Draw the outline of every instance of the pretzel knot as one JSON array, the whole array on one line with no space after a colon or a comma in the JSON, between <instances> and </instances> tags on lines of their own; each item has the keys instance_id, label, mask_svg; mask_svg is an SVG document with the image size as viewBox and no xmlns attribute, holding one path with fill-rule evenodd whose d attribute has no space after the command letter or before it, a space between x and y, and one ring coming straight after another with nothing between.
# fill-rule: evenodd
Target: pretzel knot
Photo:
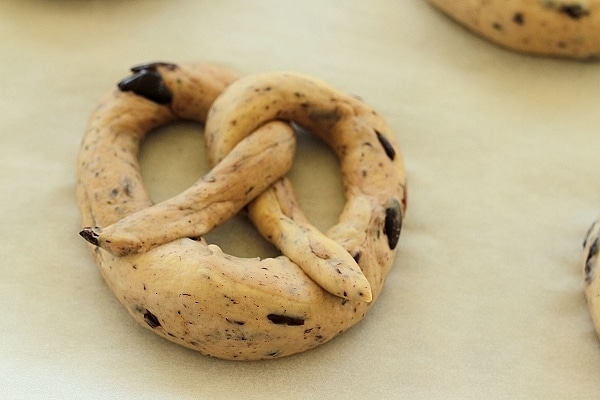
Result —
<instances>
[{"instance_id":1,"label":"pretzel knot","mask_svg":"<svg viewBox=\"0 0 600 400\"><path fill-rule=\"evenodd\" d=\"M84 228L80 233L90 244L91 252L111 290L139 323L171 341L215 357L244 360L273 358L305 351L331 339L360 321L379 295L394 259L406 205L404 164L394 137L383 118L365 103L314 78L290 72L273 72L239 77L220 68L208 65L155 63L132 67L132 73L101 101L89 120L77 162L77 197ZM144 187L136 154L145 135L154 128L179 120L191 120L205 123L205 141L212 170L179 195L154 205ZM302 212L286 174L292 164L296 141L292 121L318 136L333 149L340 160L346 203L337 223L324 234L310 224ZM244 208L260 233L284 254L278 258L248 259L225 254L218 246L206 243L202 236Z\"/></svg>"}]
</instances>

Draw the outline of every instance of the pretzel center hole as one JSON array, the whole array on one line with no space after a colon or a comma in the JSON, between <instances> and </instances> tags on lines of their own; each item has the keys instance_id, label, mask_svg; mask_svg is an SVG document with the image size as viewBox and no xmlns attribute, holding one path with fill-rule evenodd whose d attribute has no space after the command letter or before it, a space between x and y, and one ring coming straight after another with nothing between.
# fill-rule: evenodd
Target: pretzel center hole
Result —
<instances>
[{"instance_id":1,"label":"pretzel center hole","mask_svg":"<svg viewBox=\"0 0 600 400\"><path fill-rule=\"evenodd\" d=\"M210 170L206 157L203 125L192 122L178 122L150 131L140 148L139 161L144 182L152 200L156 203L174 196L186 189ZM314 135L298 128L298 145L294 163L288 175L294 186L301 208L311 223L324 232L336 223L345 201L338 159L330 148ZM216 244L229 254L240 257L276 257L281 253L260 236L250 221L242 213L205 235L207 242Z\"/></svg>"},{"instance_id":2,"label":"pretzel center hole","mask_svg":"<svg viewBox=\"0 0 600 400\"><path fill-rule=\"evenodd\" d=\"M288 175L294 187L298 200L303 211L310 222L321 231L325 232L336 223L345 203L342 180L339 161L333 150L316 136L300 127L295 127L298 139L298 145L293 165Z\"/></svg>"}]
</instances>

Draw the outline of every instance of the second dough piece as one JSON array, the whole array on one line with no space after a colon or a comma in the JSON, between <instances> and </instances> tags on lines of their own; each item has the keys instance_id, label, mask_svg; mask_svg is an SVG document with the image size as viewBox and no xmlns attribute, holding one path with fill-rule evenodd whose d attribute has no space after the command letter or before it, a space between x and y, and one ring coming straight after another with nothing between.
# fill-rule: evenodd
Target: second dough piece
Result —
<instances>
[{"instance_id":1,"label":"second dough piece","mask_svg":"<svg viewBox=\"0 0 600 400\"><path fill-rule=\"evenodd\" d=\"M525 53L543 56L563 57L586 60L599 58L600 54L600 1L595 0L428 0L431 4L475 33L495 43L512 50Z\"/></svg>"}]
</instances>

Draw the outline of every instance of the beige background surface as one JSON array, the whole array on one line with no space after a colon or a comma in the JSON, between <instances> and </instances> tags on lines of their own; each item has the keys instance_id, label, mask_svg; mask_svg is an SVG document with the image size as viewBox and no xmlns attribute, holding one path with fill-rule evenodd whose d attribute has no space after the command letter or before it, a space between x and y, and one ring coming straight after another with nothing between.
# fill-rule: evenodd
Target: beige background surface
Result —
<instances>
[{"instance_id":1,"label":"beige background surface","mask_svg":"<svg viewBox=\"0 0 600 400\"><path fill-rule=\"evenodd\" d=\"M0 252L0 397L7 399L148 399L394 398L413 399L598 399L600 395L600 347L586 310L580 266L582 236L600 210L599 64L534 58L511 53L478 39L434 11L423 0L255 1L74 1L10 0L0 2ZM77 233L80 227L74 194L74 164L84 125L98 98L128 73L129 66L152 60L213 62L244 74L269 70L294 70L317 76L346 91L361 95L385 116L400 140L409 176L409 206L395 266L375 307L359 325L327 344L312 351L278 361L237 363L208 358L170 343L137 326L107 288ZM182 124L152 134L142 154L143 173L156 200L172 196L207 171L202 155L203 136L199 127ZM329 151L311 138L303 138L292 176L307 214L321 228L332 224L343 202L336 161ZM243 221L236 221L211 234L212 240L238 256L269 253Z\"/></svg>"}]
</instances>

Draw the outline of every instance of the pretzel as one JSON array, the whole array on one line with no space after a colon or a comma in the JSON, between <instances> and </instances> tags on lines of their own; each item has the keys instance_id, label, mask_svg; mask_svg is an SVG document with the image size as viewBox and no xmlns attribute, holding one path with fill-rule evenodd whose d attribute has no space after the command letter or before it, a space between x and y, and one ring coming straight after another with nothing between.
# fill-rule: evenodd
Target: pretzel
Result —
<instances>
[{"instance_id":1,"label":"pretzel","mask_svg":"<svg viewBox=\"0 0 600 400\"><path fill-rule=\"evenodd\" d=\"M77 194L83 227L80 235L89 242L90 250L107 284L137 322L166 339L207 355L232 360L270 359L305 351L332 339L361 320L378 297L394 259L406 205L405 175L401 156L394 137L382 117L363 102L316 79L293 73L267 73L238 78L234 74L210 65L151 63L132 68L133 75L118 83L119 88L106 95L91 116L81 145L77 168ZM143 185L136 154L147 131L178 120L192 120L204 123L207 152L212 170L181 194L153 205ZM310 224L298 205L291 183L284 177L291 165L296 144L292 121L312 131L330 145L339 157L347 201L337 223L324 235ZM278 258L241 258L226 254L216 245L207 243L202 236L244 208L261 234L283 252Z\"/></svg>"},{"instance_id":2,"label":"pretzel","mask_svg":"<svg viewBox=\"0 0 600 400\"><path fill-rule=\"evenodd\" d=\"M587 232L583 244L583 260L582 260L585 285L584 291L587 302L588 309L592 319L593 324L598 335L600 336L600 276L599 272L600 257L598 257L600 248L600 217L598 217L590 227Z\"/></svg>"},{"instance_id":3,"label":"pretzel","mask_svg":"<svg viewBox=\"0 0 600 400\"><path fill-rule=\"evenodd\" d=\"M600 0L472 0L468 1L446 0L427 0L434 6L475 33L506 48L521 52L544 56L564 57L578 59L597 59L600 53Z\"/></svg>"}]
</instances>

